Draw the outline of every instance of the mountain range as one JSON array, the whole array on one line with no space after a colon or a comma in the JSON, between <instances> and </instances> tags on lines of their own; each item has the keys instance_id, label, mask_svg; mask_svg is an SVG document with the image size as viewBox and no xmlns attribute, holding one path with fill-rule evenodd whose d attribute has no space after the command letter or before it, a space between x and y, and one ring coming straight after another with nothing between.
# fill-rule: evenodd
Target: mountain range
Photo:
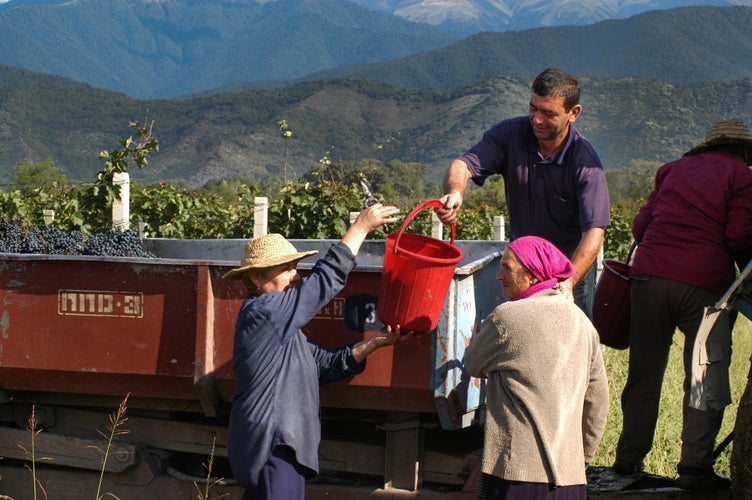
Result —
<instances>
[{"instance_id":1,"label":"mountain range","mask_svg":"<svg viewBox=\"0 0 752 500\"><path fill-rule=\"evenodd\" d=\"M622 19L647 11L692 6L724 6L741 5L752 6L752 1L748 0L583 0L572 1L552 0L458 0L454 1L440 0L353 0L361 5L382 10L411 21L440 26L461 33L469 34L481 31L509 31L543 27L570 25L585 25L608 19Z\"/></svg>"},{"instance_id":2,"label":"mountain range","mask_svg":"<svg viewBox=\"0 0 752 500\"><path fill-rule=\"evenodd\" d=\"M562 67L581 79L584 110L576 125L596 146L606 168L619 168L634 160L665 161L682 154L701 140L708 125L730 116L752 124L752 33L752 7L692 7L646 12L627 19L602 21L591 25L538 28L516 32L480 33L450 44L399 59L370 64L356 64L256 87L230 76L233 66L242 66L237 45L231 51L220 34L235 18L225 10L231 2L104 0L71 0L66 22L56 25L45 8L63 9L57 0L13 0L0 6L0 56L6 57L4 48L16 42L25 55L40 55L92 78L54 76L55 71L26 70L20 65L0 65L0 183L7 182L15 165L52 159L73 180L90 181L100 168L99 151L116 147L120 139L133 132L126 127L130 120L152 119L161 148L145 170L132 173L142 183L180 179L195 185L234 175L255 177L279 173L288 149L291 170L301 175L325 156L335 161L368 158L426 163L437 180L450 160L475 142L486 128L501 119L526 113L532 76L549 65ZM173 8L184 14L166 16L160 33L173 32L175 42L191 32L195 45L177 46L158 36L146 44L132 8L136 3L146 11L167 13ZM373 12L341 0L276 0L265 3L236 0L237 6L293 6L349 5L349 12ZM210 29L180 9L184 3L205 13L212 4L225 16ZM420 26L427 39L444 29L402 21L404 40L414 40L411 28ZM22 4L33 10L15 26L2 16ZM358 39L342 29L334 37L343 54ZM42 41L52 36L63 49L67 41L82 52L76 57ZM298 41L302 56L321 52L303 50L317 45L306 35ZM293 136L285 142L276 123L284 118ZM84 26L98 35L73 42L75 33ZM98 9L101 4L122 8L112 16L120 26ZM154 84L155 70L164 70L171 83ZM282 31L285 11L281 8L273 22ZM281 62L269 55L262 65L273 69ZM305 25L334 22L334 14L327 21L312 16ZM37 34L21 44L23 26ZM91 81L105 73L111 80L108 85ZM157 98L155 87L173 96ZM149 97L137 98L136 86ZM380 12L378 19L394 19ZM76 10L88 5L90 12Z\"/></svg>"},{"instance_id":3,"label":"mountain range","mask_svg":"<svg viewBox=\"0 0 752 500\"><path fill-rule=\"evenodd\" d=\"M568 26L533 29L519 32L479 33L451 45L388 62L352 65L309 75L307 79L340 77L363 78L404 87L446 89L496 75L514 76L531 79L542 69L548 67L561 67L575 75L597 78L653 78L677 84L686 84L752 77L752 30L752 7L688 7L677 9L646 12L623 20L608 20L585 26Z\"/></svg>"},{"instance_id":4,"label":"mountain range","mask_svg":"<svg viewBox=\"0 0 752 500\"><path fill-rule=\"evenodd\" d=\"M144 101L52 76L0 65L0 183L7 183L14 165L51 159L73 180L90 182L103 166L98 152L118 147L119 140L135 132L126 125L131 119L151 123L161 146L144 170L131 169L132 178L141 184L179 180L198 187L211 180L239 176L261 179L267 174L282 177L283 165L288 164L289 179L299 176L329 157L335 167L342 161L369 158L428 164L432 180L439 180L450 161L478 140L485 129L500 119L526 114L530 93L528 80L511 77L494 77L446 91L398 88L371 81L350 79L312 81L280 89L252 90L186 99ZM631 160L666 161L677 157L702 141L706 129L716 121L733 117L752 124L752 78L690 85L677 85L652 79L603 79L581 78L583 111L575 125L593 143L607 169L626 167ZM285 140L277 124L284 118L293 136Z\"/></svg>"},{"instance_id":5,"label":"mountain range","mask_svg":"<svg viewBox=\"0 0 752 500\"><path fill-rule=\"evenodd\" d=\"M441 28L410 22L384 12L371 10L346 0L277 0L266 2L246 0L12 0L0 6L0 63L39 72L54 74L139 98L168 98L209 92L238 83L255 82L256 86L269 86L268 81L281 80L282 84L316 71L355 63L393 60L458 41L460 37Z\"/></svg>"},{"instance_id":6,"label":"mountain range","mask_svg":"<svg viewBox=\"0 0 752 500\"><path fill-rule=\"evenodd\" d=\"M678 83L745 77L751 72L749 39L750 7L664 9L690 3L730 3L718 0L585 0L570 3L557 0L83 0L11 0L0 5L0 63L67 78L142 99L167 99L243 89L281 87L313 79L346 76L374 79L397 86L446 88L496 75L530 78L545 66L562 66L583 77L653 77ZM417 12L429 12L448 19L455 15L475 15L486 24L500 15L507 20L534 19L527 24L554 26L507 32L508 24L497 24L493 30L466 36L445 23L431 24L435 19ZM557 26L572 21L563 14L580 13L582 22L600 22L578 26ZM644 9L657 9L624 19L611 19ZM732 0L751 5L752 0ZM717 53L725 55L720 59L710 57ZM647 51L658 51L658 58Z\"/></svg>"}]
</instances>

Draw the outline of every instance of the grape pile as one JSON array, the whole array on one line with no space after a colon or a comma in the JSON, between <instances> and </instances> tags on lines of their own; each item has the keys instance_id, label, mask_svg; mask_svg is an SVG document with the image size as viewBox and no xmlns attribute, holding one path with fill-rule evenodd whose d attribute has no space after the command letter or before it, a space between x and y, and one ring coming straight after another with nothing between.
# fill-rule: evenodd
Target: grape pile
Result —
<instances>
[{"instance_id":1,"label":"grape pile","mask_svg":"<svg viewBox=\"0 0 752 500\"><path fill-rule=\"evenodd\" d=\"M38 226L28 227L25 221L16 219L12 220L0 218L0 253L42 254L59 255L85 255L131 257L157 257L152 253L144 250L136 229L122 230L110 230L91 234L88 237L79 231L67 232L51 226Z\"/></svg>"},{"instance_id":2,"label":"grape pile","mask_svg":"<svg viewBox=\"0 0 752 500\"><path fill-rule=\"evenodd\" d=\"M126 257L156 257L153 253L144 250L136 229L120 230L115 229L90 235L86 241L82 253L84 255L96 255Z\"/></svg>"}]
</instances>

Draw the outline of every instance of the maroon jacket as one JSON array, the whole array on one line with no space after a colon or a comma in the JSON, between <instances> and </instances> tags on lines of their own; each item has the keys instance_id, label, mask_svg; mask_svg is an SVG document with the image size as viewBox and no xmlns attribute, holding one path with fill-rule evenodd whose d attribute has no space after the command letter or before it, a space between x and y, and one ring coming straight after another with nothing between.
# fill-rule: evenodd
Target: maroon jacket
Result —
<instances>
[{"instance_id":1,"label":"maroon jacket","mask_svg":"<svg viewBox=\"0 0 752 500\"><path fill-rule=\"evenodd\" d=\"M684 157L664 165L657 171L654 190L633 221L633 235L639 246L634 258L631 275L646 274L675 280L718 293L724 293L735 279L734 257L752 247L752 171L737 158L718 149Z\"/></svg>"}]
</instances>

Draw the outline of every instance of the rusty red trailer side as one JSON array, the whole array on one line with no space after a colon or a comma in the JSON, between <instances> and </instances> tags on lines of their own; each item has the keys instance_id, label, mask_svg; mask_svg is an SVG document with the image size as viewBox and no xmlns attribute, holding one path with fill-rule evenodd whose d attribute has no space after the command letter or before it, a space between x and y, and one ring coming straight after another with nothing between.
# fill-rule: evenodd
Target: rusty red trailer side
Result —
<instances>
[{"instance_id":1,"label":"rusty red trailer side","mask_svg":"<svg viewBox=\"0 0 752 500\"><path fill-rule=\"evenodd\" d=\"M208 416L222 413L222 403L230 401L234 388L231 360L235 317L245 294L239 282L221 280L225 266L168 262L132 263L85 260L42 260L19 258L0 262L0 271L7 286L0 291L0 298L3 302L2 349L0 353L0 384L4 390L121 396L129 392L133 398L152 398L165 402L199 401ZM328 392L324 387L324 405L335 407L435 412L429 384L431 340L430 335L393 348L378 350L368 361L369 369ZM307 326L306 333L330 348L363 339L364 333L347 329L343 319L347 297L376 295L379 274L367 273L348 287Z\"/></svg>"},{"instance_id":2,"label":"rusty red trailer side","mask_svg":"<svg viewBox=\"0 0 752 500\"><path fill-rule=\"evenodd\" d=\"M51 498L81 498L65 495L68 487L78 495L96 473L96 460L83 450L103 445L95 430L106 428L108 416L127 393L130 434L121 437L119 459L107 465L109 486L121 498L168 497L202 476L201 462L209 455L212 440L216 438L216 467L228 484L214 489L237 495L225 463L226 419L234 388L231 361L235 317L245 295L241 283L220 278L242 255L242 241L146 241L160 259L0 254L0 420L6 423L1 433L0 494L29 474L15 465L30 458L18 446L30 435L25 429L33 407L46 444L38 449L55 457L56 468L40 470ZM500 300L500 289L490 292L503 242L481 242L459 267L437 331L373 353L363 374L321 388L324 439L321 449L322 477L336 476L338 482L372 480L376 486L360 487L364 492L412 491L428 497L433 483L443 492L461 492L477 467L480 429L472 425L480 400L481 385L465 376L460 357L476 325ZM306 327L306 334L330 347L358 341L381 326L375 314L384 242L368 242L344 290ZM324 240L295 241L296 246L326 249L332 242ZM322 490L331 498L334 485L311 483L311 492ZM300 266L304 275L312 264L306 260ZM18 498L29 494L22 486Z\"/></svg>"}]
</instances>

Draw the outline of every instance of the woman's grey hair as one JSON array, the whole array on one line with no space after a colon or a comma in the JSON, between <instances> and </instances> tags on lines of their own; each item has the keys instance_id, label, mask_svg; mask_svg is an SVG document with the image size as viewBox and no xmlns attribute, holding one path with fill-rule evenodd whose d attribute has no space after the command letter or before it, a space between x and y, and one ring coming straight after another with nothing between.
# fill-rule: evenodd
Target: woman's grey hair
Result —
<instances>
[{"instance_id":1,"label":"woman's grey hair","mask_svg":"<svg viewBox=\"0 0 752 500\"><path fill-rule=\"evenodd\" d=\"M268 277L269 271L270 268L261 268L257 269L252 269L247 271L243 274L241 279L247 290L252 291L257 291L261 289L254 284L251 279L251 275L257 276L264 280Z\"/></svg>"}]
</instances>

